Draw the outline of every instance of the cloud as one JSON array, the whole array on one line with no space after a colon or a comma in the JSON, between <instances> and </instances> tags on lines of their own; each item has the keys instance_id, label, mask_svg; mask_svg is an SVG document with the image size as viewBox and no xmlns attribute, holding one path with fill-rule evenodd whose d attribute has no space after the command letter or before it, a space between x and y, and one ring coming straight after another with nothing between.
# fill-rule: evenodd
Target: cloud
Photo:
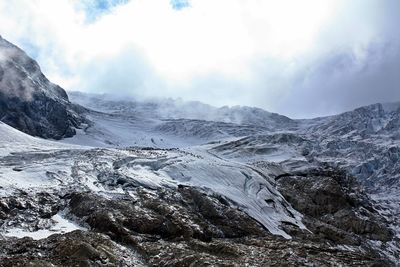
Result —
<instances>
[{"instance_id":1,"label":"cloud","mask_svg":"<svg viewBox=\"0 0 400 267\"><path fill-rule=\"evenodd\" d=\"M287 109L298 117L320 116L322 114L334 114L360 106L381 102L385 102L400 101L400 78L399 74L400 66L400 55L399 44L389 43L372 43L359 56L357 52L347 50L341 51L336 51L319 59L302 71L298 71L293 79L292 90L290 95L285 97L282 102L287 107Z\"/></svg>"},{"instance_id":2,"label":"cloud","mask_svg":"<svg viewBox=\"0 0 400 267\"><path fill-rule=\"evenodd\" d=\"M69 90L130 94L137 97L180 97L187 100L197 100L216 105L247 105L256 106L295 117L323 115L350 109L359 105L399 98L399 80L395 74L399 63L399 42L396 26L400 24L400 2L396 0L327 0L283 1L235 0L104 0L100 1L86 0L17 0L0 2L0 32L6 38L19 45L38 60L47 77Z\"/></svg>"},{"instance_id":3,"label":"cloud","mask_svg":"<svg viewBox=\"0 0 400 267\"><path fill-rule=\"evenodd\" d=\"M9 98L17 97L25 100L26 101L31 101L35 90L35 86L33 82L40 74L40 68L29 59L30 58L25 57L23 52L0 37L0 94ZM29 77L27 76L25 68L21 69L16 66L21 64L29 69Z\"/></svg>"},{"instance_id":4,"label":"cloud","mask_svg":"<svg viewBox=\"0 0 400 267\"><path fill-rule=\"evenodd\" d=\"M93 92L93 88L99 92L106 92L115 94L120 96L129 95L139 98L157 96L159 88L166 88L162 80L151 67L139 51L131 48L124 48L122 51L111 56L97 57L96 60L82 66L79 72L85 79L79 82L79 90Z\"/></svg>"}]
</instances>

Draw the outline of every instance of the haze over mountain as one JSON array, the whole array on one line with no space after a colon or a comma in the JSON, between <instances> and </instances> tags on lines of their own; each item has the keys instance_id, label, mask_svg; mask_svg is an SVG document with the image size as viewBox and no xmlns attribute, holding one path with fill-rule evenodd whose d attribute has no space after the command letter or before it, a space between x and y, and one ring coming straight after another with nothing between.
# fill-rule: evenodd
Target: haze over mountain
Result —
<instances>
[{"instance_id":1,"label":"haze over mountain","mask_svg":"<svg viewBox=\"0 0 400 267\"><path fill-rule=\"evenodd\" d=\"M398 26L400 22L400 3L396 0L356 0L352 1L332 0L279 1L203 0L121 0L81 1L61 0L57 2L46 0L3 1L0 5L0 31L4 37L21 47L31 56L40 62L45 75L68 91L83 91L91 93L107 93L133 96L137 98L160 97L182 98L186 101L198 101L220 107L237 105L258 107L294 118L308 118L339 113L377 102L384 103L400 99L400 79L398 74L400 58Z\"/></svg>"}]
</instances>

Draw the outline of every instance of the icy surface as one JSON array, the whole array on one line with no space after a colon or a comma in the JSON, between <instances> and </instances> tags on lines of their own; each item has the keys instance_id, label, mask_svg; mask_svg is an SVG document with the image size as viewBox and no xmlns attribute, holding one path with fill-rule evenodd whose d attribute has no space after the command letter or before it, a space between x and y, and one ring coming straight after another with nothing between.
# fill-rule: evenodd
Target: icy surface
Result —
<instances>
[{"instance_id":1,"label":"icy surface","mask_svg":"<svg viewBox=\"0 0 400 267\"><path fill-rule=\"evenodd\" d=\"M266 227L271 233L290 238L280 227L282 222L288 222L297 225L301 228L305 228L301 221L301 215L293 209L272 185L269 177L262 174L262 172L248 165L219 158L207 152L202 146L180 150L176 149L171 150L134 148L122 149L104 148L100 149L78 146L52 142L30 137L20 132L1 125L2 132L5 136L13 134L13 138L7 137L0 140L0 147L8 147L7 153L4 153L0 159L0 183L2 187L1 194L7 195L16 190L23 190L31 193L52 190L63 190L63 188L75 188L75 190L88 190L105 194L124 193L126 189L119 186L110 186L110 179L118 179L122 178L150 190L161 187L176 187L181 184L202 188L206 193L222 195L235 206L241 209ZM17 228L9 230L14 235L24 235L25 231ZM35 237L48 232L44 230L36 232Z\"/></svg>"},{"instance_id":2,"label":"icy surface","mask_svg":"<svg viewBox=\"0 0 400 267\"><path fill-rule=\"evenodd\" d=\"M135 117L119 115L112 115L92 112L86 116L92 121L93 125L84 129L78 129L77 133L74 137L65 139L60 142L64 143L96 147L119 147L136 146L161 148L184 147L205 142L195 138L185 138L185 139L163 133L154 129L163 122L158 120L148 119L139 119Z\"/></svg>"},{"instance_id":3,"label":"icy surface","mask_svg":"<svg viewBox=\"0 0 400 267\"><path fill-rule=\"evenodd\" d=\"M14 153L22 151L46 151L46 149L69 149L74 148L78 149L81 147L77 146L65 145L59 142L55 142L34 137L21 132L17 130L2 122L0 122L0 156L5 156L11 153Z\"/></svg>"},{"instance_id":4,"label":"icy surface","mask_svg":"<svg viewBox=\"0 0 400 267\"><path fill-rule=\"evenodd\" d=\"M10 237L18 237L16 238L30 237L36 240L47 238L51 235L56 234L61 234L71 232L77 230L87 230L81 227L70 221L61 216L61 214L56 214L51 218L55 223L48 229L42 229L35 231L29 231L25 229L19 228L11 228L7 229L7 232L3 235Z\"/></svg>"}]
</instances>

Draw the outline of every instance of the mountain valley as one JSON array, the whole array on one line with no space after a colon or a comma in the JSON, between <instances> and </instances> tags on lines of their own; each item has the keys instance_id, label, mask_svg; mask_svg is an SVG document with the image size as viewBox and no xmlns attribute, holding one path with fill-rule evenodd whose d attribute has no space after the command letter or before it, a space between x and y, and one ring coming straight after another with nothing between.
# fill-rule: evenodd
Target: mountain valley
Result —
<instances>
[{"instance_id":1,"label":"mountain valley","mask_svg":"<svg viewBox=\"0 0 400 267\"><path fill-rule=\"evenodd\" d=\"M123 100L115 96L66 91L50 82L41 72L38 64L16 47L0 37L0 266L400 266L400 175L400 103L373 104L334 116L299 120L251 107L214 107L201 103L170 99Z\"/></svg>"}]
</instances>

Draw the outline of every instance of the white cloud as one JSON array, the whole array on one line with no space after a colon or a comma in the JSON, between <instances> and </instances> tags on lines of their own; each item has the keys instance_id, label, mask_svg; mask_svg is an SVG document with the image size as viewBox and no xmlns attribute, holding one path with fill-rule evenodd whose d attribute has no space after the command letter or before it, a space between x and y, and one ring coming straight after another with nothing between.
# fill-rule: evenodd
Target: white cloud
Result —
<instances>
[{"instance_id":1,"label":"white cloud","mask_svg":"<svg viewBox=\"0 0 400 267\"><path fill-rule=\"evenodd\" d=\"M50 79L71 90L129 93L138 96L168 96L199 100L218 105L230 104L255 105L293 115L297 112L288 108L284 109L285 104L293 102L292 95L299 95L298 89L293 87L305 88L298 80L313 79L311 91L324 89L316 89L315 76L309 75L307 70L323 61L326 56L339 50L349 51L358 58L359 64L364 64L370 43L380 38L384 41L388 34L383 31L389 28L385 17L389 4L396 5L395 0L373 0L348 2L343 0L306 0L302 1L284 0L191 0L188 8L174 9L169 0L138 0L126 1L106 0L109 11L95 10L94 0L15 0L0 2L0 33L12 42L32 50L27 44L35 46L38 61ZM302 111L305 115L313 113L308 110ZM87 20L95 14L96 20ZM399 14L391 14L391 19ZM329 112L321 109L320 113Z\"/></svg>"}]
</instances>

